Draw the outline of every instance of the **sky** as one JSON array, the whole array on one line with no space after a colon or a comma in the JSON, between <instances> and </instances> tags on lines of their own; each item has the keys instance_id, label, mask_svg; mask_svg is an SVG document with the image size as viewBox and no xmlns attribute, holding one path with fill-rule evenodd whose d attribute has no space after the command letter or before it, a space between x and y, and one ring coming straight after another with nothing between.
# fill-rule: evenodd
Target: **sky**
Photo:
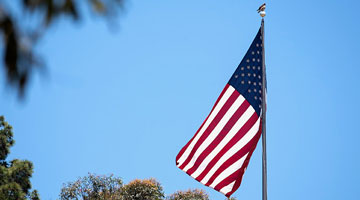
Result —
<instances>
[{"instance_id":1,"label":"sky","mask_svg":"<svg viewBox=\"0 0 360 200\"><path fill-rule=\"evenodd\" d=\"M105 21L90 17L79 23L62 20L50 28L37 48L47 64L45 73L35 70L24 101L19 101L15 91L7 88L3 68L0 74L0 112L14 128L15 144L8 159L20 158L32 161L35 167L31 181L33 188L38 190L42 199L50 200L57 199L63 184L91 173L120 176L126 183L136 178L156 178L162 185L167 195L179 190L198 188L206 190L212 200L225 199L222 194L202 185L177 168L175 164L175 156L197 130L210 111L218 96L247 50L260 26L261 19L256 10L264 1L250 1L180 0L168 1L162 0L146 1L132 0L127 2L124 13L117 18L117 29L111 28ZM286 200L321 199L358 199L360 171L359 147L360 135L357 127L360 97L359 63L360 49L358 14L359 1L352 0L334 1L291 1L267 1L265 24L265 45L268 87L267 135L268 173L268 199ZM233 195L240 200L261 199L261 143L258 143L240 187Z\"/></svg>"}]
</instances>

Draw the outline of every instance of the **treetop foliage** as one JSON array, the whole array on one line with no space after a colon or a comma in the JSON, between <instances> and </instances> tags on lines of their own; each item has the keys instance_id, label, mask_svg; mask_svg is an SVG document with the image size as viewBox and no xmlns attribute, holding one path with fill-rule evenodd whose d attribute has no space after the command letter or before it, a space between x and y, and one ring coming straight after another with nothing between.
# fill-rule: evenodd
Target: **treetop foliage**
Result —
<instances>
[{"instance_id":1,"label":"treetop foliage","mask_svg":"<svg viewBox=\"0 0 360 200\"><path fill-rule=\"evenodd\" d=\"M30 191L31 187L30 179L32 175L33 171L33 163L27 160L23 160L15 159L9 162L5 160L10 152L10 147L14 145L13 135L12 128L5 120L3 116L0 116L0 200L21 200L25 199L38 200L39 196L36 190L32 192Z\"/></svg>"},{"instance_id":2,"label":"treetop foliage","mask_svg":"<svg viewBox=\"0 0 360 200\"><path fill-rule=\"evenodd\" d=\"M197 189L192 189L194 190L188 189L190 190L182 191L178 191L168 197L167 200L209 200L209 197L207 193L203 190Z\"/></svg>"},{"instance_id":3,"label":"treetop foliage","mask_svg":"<svg viewBox=\"0 0 360 200\"><path fill-rule=\"evenodd\" d=\"M178 191L166 197L164 194L163 188L159 182L155 178L145 179L136 179L124 185L121 179L112 175L108 176L101 176L89 173L88 176L78 178L76 181L64 184L59 196L61 200L209 200L209 196L204 190L196 189L191 189L183 191ZM230 200L237 200L234 198L230 198Z\"/></svg>"},{"instance_id":4,"label":"treetop foliage","mask_svg":"<svg viewBox=\"0 0 360 200\"><path fill-rule=\"evenodd\" d=\"M113 175L107 176L101 176L89 173L88 176L83 177L79 178L74 182L70 182L64 185L61 191L60 195L60 199L64 200L77 199L89 200L92 199L102 200L113 199L117 199L120 195L120 190L123 185L121 178L115 177Z\"/></svg>"},{"instance_id":5,"label":"treetop foliage","mask_svg":"<svg viewBox=\"0 0 360 200\"><path fill-rule=\"evenodd\" d=\"M5 160L10 152L10 147L14 145L15 141L13 139L13 135L12 128L5 120L3 116L0 116L0 162Z\"/></svg>"},{"instance_id":6,"label":"treetop foliage","mask_svg":"<svg viewBox=\"0 0 360 200\"><path fill-rule=\"evenodd\" d=\"M130 182L122 188L121 193L122 198L125 200L125 199L132 200L144 200L142 199L151 200L161 200L164 198L164 194L163 189L160 183L151 177L150 179L143 179L145 180L136 179Z\"/></svg>"}]
</instances>

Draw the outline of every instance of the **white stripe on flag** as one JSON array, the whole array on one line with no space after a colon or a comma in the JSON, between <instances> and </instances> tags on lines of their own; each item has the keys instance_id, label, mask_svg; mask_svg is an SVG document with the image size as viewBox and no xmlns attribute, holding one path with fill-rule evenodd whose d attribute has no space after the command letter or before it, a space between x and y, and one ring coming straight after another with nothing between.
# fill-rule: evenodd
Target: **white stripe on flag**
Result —
<instances>
[{"instance_id":1,"label":"white stripe on flag","mask_svg":"<svg viewBox=\"0 0 360 200\"><path fill-rule=\"evenodd\" d=\"M243 126L249 119L253 114L255 111L250 105L248 108L238 120L228 133L223 139L216 147L212 152L207 155L207 156L200 165L196 171L192 174L190 175L194 178L195 178L201 174L206 167L211 161L225 146L236 134Z\"/></svg>"},{"instance_id":2,"label":"white stripe on flag","mask_svg":"<svg viewBox=\"0 0 360 200\"><path fill-rule=\"evenodd\" d=\"M228 99L234 91L235 89L232 87L228 87L228 88L216 106L213 111L210 115L208 119L203 126L194 139L187 148L183 154L178 160L178 164L177 165L178 167L182 165L185 160L186 160L194 146L197 142L201 136L218 113Z\"/></svg>"},{"instance_id":3,"label":"white stripe on flag","mask_svg":"<svg viewBox=\"0 0 360 200\"><path fill-rule=\"evenodd\" d=\"M237 152L243 148L256 134L258 131L259 130L260 118L258 118L258 119L254 125L235 145L224 154L212 168L201 181L201 183L206 184L220 166L227 160Z\"/></svg>"},{"instance_id":4,"label":"white stripe on flag","mask_svg":"<svg viewBox=\"0 0 360 200\"><path fill-rule=\"evenodd\" d=\"M235 162L221 173L219 175L210 186L210 187L215 188L217 184L218 184L223 180L236 171L241 168L248 154L247 152L247 154L242 157L242 158Z\"/></svg>"},{"instance_id":5,"label":"white stripe on flag","mask_svg":"<svg viewBox=\"0 0 360 200\"><path fill-rule=\"evenodd\" d=\"M240 95L231 106L224 116L222 118L217 125L204 141L196 151L190 162L189 162L183 170L186 171L192 167L200 154L206 149L218 135L220 132L236 111L241 105L244 101L245 100L243 96L241 95Z\"/></svg>"},{"instance_id":6,"label":"white stripe on flag","mask_svg":"<svg viewBox=\"0 0 360 200\"><path fill-rule=\"evenodd\" d=\"M236 181L233 181L233 182L226 186L221 189L221 190L219 191L225 195L232 190L233 187Z\"/></svg>"}]
</instances>

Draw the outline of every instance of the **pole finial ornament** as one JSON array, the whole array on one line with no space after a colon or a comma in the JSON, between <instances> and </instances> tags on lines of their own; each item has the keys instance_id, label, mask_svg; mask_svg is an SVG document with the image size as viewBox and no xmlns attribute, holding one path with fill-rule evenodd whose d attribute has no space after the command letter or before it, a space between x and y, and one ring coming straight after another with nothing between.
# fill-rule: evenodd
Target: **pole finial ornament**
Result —
<instances>
[{"instance_id":1,"label":"pole finial ornament","mask_svg":"<svg viewBox=\"0 0 360 200\"><path fill-rule=\"evenodd\" d=\"M266 7L266 3L263 3L258 9L257 11L260 15L261 17L265 17L266 15L265 9Z\"/></svg>"}]
</instances>

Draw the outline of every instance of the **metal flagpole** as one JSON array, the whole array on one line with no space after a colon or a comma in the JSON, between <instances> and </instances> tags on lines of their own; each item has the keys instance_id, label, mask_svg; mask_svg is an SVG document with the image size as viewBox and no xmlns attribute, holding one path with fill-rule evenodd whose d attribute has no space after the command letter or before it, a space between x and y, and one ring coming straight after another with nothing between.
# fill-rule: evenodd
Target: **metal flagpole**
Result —
<instances>
[{"instance_id":1,"label":"metal flagpole","mask_svg":"<svg viewBox=\"0 0 360 200\"><path fill-rule=\"evenodd\" d=\"M266 79L265 58L265 48L264 41L265 37L264 26L264 18L266 14L265 11L265 4L264 4L259 8L260 12L259 12L262 18L261 25L262 46L262 72L263 76L262 83L262 148L262 196L262 200L267 200L267 166L266 145Z\"/></svg>"}]
</instances>

